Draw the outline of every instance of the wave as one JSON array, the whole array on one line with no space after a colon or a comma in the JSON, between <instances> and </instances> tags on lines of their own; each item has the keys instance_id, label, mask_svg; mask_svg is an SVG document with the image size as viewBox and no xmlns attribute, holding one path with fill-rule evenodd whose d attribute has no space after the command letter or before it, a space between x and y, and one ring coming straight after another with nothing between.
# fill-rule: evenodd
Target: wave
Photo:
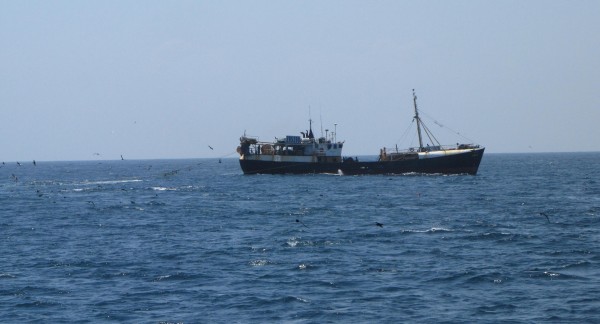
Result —
<instances>
[{"instance_id":1,"label":"wave","mask_svg":"<svg viewBox=\"0 0 600 324\"><path fill-rule=\"evenodd\" d=\"M407 234L416 233L439 233L450 232L454 232L455 230L447 228L439 227L434 227L427 229L423 230L409 229L401 230L401 233L409 233Z\"/></svg>"},{"instance_id":2,"label":"wave","mask_svg":"<svg viewBox=\"0 0 600 324\"><path fill-rule=\"evenodd\" d=\"M77 186L71 191L78 192L83 192L101 190L102 186L113 185L142 182L145 180L137 179L129 179L127 180L110 180L90 181L86 180L81 182L77 182L68 184L62 183L56 183L60 186L66 185L71 186ZM78 187L83 186L85 187Z\"/></svg>"},{"instance_id":3,"label":"wave","mask_svg":"<svg viewBox=\"0 0 600 324\"><path fill-rule=\"evenodd\" d=\"M473 233L469 235L465 235L459 238L469 241L475 241L482 240L486 241L489 240L503 242L511 242L524 241L538 238L537 236L529 234L518 234L506 232L486 232L484 233Z\"/></svg>"},{"instance_id":4,"label":"wave","mask_svg":"<svg viewBox=\"0 0 600 324\"><path fill-rule=\"evenodd\" d=\"M127 180L110 180L90 181L85 181L80 183L80 184L85 185L109 185L116 184L129 183L142 182L145 180L135 179L129 179Z\"/></svg>"},{"instance_id":5,"label":"wave","mask_svg":"<svg viewBox=\"0 0 600 324\"><path fill-rule=\"evenodd\" d=\"M50 307L60 306L60 303L54 301L44 300L38 300L34 301L16 304L15 307L20 308L33 308L37 309L41 308Z\"/></svg>"},{"instance_id":6,"label":"wave","mask_svg":"<svg viewBox=\"0 0 600 324\"><path fill-rule=\"evenodd\" d=\"M186 273L178 272L174 274L160 275L156 276L153 280L154 282L170 280L186 280L193 279L195 276Z\"/></svg>"},{"instance_id":7,"label":"wave","mask_svg":"<svg viewBox=\"0 0 600 324\"><path fill-rule=\"evenodd\" d=\"M585 268L589 268L593 265L590 262L581 260L574 263L567 264L561 267L563 269L574 269Z\"/></svg>"},{"instance_id":8,"label":"wave","mask_svg":"<svg viewBox=\"0 0 600 324\"><path fill-rule=\"evenodd\" d=\"M285 247L290 247L305 246L314 247L321 246L319 247L325 246L329 246L340 245L344 243L339 241L321 240L314 241L310 240L300 240L300 238L293 237L289 239L282 245Z\"/></svg>"},{"instance_id":9,"label":"wave","mask_svg":"<svg viewBox=\"0 0 600 324\"><path fill-rule=\"evenodd\" d=\"M175 191L179 190L177 188L161 187L151 187L152 190L157 191Z\"/></svg>"},{"instance_id":10,"label":"wave","mask_svg":"<svg viewBox=\"0 0 600 324\"><path fill-rule=\"evenodd\" d=\"M539 279L562 280L589 280L589 278L577 275L565 273L566 272L562 272L547 270L543 271L541 270L536 269L530 270L525 272L530 278Z\"/></svg>"},{"instance_id":11,"label":"wave","mask_svg":"<svg viewBox=\"0 0 600 324\"><path fill-rule=\"evenodd\" d=\"M271 263L270 261L262 259L258 260L254 260L249 262L250 265L254 267L258 267L267 265Z\"/></svg>"}]
</instances>

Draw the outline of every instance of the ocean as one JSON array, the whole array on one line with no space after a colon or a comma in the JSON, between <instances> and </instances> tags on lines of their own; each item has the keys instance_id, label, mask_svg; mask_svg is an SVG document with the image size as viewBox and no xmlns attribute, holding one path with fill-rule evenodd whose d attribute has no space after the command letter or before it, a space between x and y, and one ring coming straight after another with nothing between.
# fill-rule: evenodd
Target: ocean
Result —
<instances>
[{"instance_id":1,"label":"ocean","mask_svg":"<svg viewBox=\"0 0 600 324\"><path fill-rule=\"evenodd\" d=\"M552 153L544 154L485 154L477 176L410 175L384 176L292 175L242 175L237 159L144 160L67 162L8 162L0 167L0 318L1 322L219 323L451 322L600 322L600 153Z\"/></svg>"}]
</instances>

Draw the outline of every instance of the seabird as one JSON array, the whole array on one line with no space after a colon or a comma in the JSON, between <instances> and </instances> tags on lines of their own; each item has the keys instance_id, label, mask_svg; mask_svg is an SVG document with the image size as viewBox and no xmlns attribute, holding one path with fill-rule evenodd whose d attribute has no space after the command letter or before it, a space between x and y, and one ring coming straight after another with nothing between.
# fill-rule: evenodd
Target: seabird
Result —
<instances>
[{"instance_id":1,"label":"seabird","mask_svg":"<svg viewBox=\"0 0 600 324\"><path fill-rule=\"evenodd\" d=\"M174 171L167 172L162 175L166 176L171 176L176 174L180 171L178 170L172 170Z\"/></svg>"},{"instance_id":2,"label":"seabird","mask_svg":"<svg viewBox=\"0 0 600 324\"><path fill-rule=\"evenodd\" d=\"M295 222L300 223L304 226L308 228L308 226L306 225L298 219L295 220L297 221Z\"/></svg>"},{"instance_id":3,"label":"seabird","mask_svg":"<svg viewBox=\"0 0 600 324\"><path fill-rule=\"evenodd\" d=\"M213 147L212 148L209 144L208 147L212 150L214 150Z\"/></svg>"},{"instance_id":4,"label":"seabird","mask_svg":"<svg viewBox=\"0 0 600 324\"><path fill-rule=\"evenodd\" d=\"M378 222L376 222L375 225L381 227L383 227L383 224Z\"/></svg>"},{"instance_id":5,"label":"seabird","mask_svg":"<svg viewBox=\"0 0 600 324\"><path fill-rule=\"evenodd\" d=\"M121 156L121 160L124 160L123 155L119 155Z\"/></svg>"},{"instance_id":6,"label":"seabird","mask_svg":"<svg viewBox=\"0 0 600 324\"><path fill-rule=\"evenodd\" d=\"M550 223L550 221L548 215L543 212L540 212L539 214L546 217L548 222Z\"/></svg>"},{"instance_id":7,"label":"seabird","mask_svg":"<svg viewBox=\"0 0 600 324\"><path fill-rule=\"evenodd\" d=\"M33 165L36 166L37 165L35 160L33 160Z\"/></svg>"},{"instance_id":8,"label":"seabird","mask_svg":"<svg viewBox=\"0 0 600 324\"><path fill-rule=\"evenodd\" d=\"M21 163L17 161L18 162L16 162L18 166L21 166Z\"/></svg>"}]
</instances>

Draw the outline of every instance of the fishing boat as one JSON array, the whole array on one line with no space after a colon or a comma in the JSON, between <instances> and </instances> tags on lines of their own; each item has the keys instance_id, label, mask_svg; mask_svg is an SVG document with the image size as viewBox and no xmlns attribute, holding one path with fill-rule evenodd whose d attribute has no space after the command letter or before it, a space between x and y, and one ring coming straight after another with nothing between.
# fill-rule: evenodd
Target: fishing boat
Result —
<instances>
[{"instance_id":1,"label":"fishing boat","mask_svg":"<svg viewBox=\"0 0 600 324\"><path fill-rule=\"evenodd\" d=\"M417 105L417 97L413 89L414 116L413 120L416 124L419 146L401 150L397 148L381 148L376 161L358 161L352 158L344 158L339 170L345 175L382 174L408 174L412 173L437 174L465 174L476 175L485 149L476 144L471 144L441 145L420 117ZM432 144L424 145L423 132Z\"/></svg>"},{"instance_id":2,"label":"fishing boat","mask_svg":"<svg viewBox=\"0 0 600 324\"><path fill-rule=\"evenodd\" d=\"M239 162L244 174L286 174L327 173L338 174L342 160L342 150L344 142L335 141L336 135L334 131L330 137L326 129L326 137L315 138L312 128L312 120L309 120L309 129L305 132L300 132L301 136L293 135L277 138L271 142L260 141L257 137L242 135L237 151L240 155Z\"/></svg>"},{"instance_id":3,"label":"fishing boat","mask_svg":"<svg viewBox=\"0 0 600 324\"><path fill-rule=\"evenodd\" d=\"M309 120L309 129L305 132L300 132L302 136L288 135L271 142L260 141L257 137L242 135L237 151L240 155L239 161L244 174L287 174L325 173L351 175L424 173L429 174L468 174L475 175L478 170L485 148L473 143L450 145L441 145L421 119L417 105L417 98L413 89L414 116L413 120L416 124L419 146L401 150L397 148L381 148L379 154L374 160L359 161L358 158L342 158L343 141L337 141L335 131L329 136L327 129L325 137L315 138L312 128L312 120ZM424 144L423 133L428 137L430 144Z\"/></svg>"}]
</instances>

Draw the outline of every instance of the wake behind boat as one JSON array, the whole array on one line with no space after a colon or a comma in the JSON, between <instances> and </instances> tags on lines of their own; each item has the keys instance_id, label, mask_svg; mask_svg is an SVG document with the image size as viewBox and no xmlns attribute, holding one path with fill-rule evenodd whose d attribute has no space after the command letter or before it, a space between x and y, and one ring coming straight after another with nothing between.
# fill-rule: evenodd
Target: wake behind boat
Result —
<instances>
[{"instance_id":1,"label":"wake behind boat","mask_svg":"<svg viewBox=\"0 0 600 324\"><path fill-rule=\"evenodd\" d=\"M416 123L419 146L401 150L397 148L382 148L376 161L359 161L354 158L342 158L342 148L345 142L336 142L335 132L328 136L315 139L312 129L312 121L309 130L301 132L302 137L289 135L271 142L260 142L257 138L244 136L240 138L240 145L237 150L240 155L240 166L245 174L320 173L336 173L340 172L345 175L392 174L422 173L435 174L476 174L484 152L485 148L475 144L441 145L420 118L417 106L417 98L413 89L413 98L415 115L413 119ZM424 144L423 132L432 144Z\"/></svg>"}]
</instances>

